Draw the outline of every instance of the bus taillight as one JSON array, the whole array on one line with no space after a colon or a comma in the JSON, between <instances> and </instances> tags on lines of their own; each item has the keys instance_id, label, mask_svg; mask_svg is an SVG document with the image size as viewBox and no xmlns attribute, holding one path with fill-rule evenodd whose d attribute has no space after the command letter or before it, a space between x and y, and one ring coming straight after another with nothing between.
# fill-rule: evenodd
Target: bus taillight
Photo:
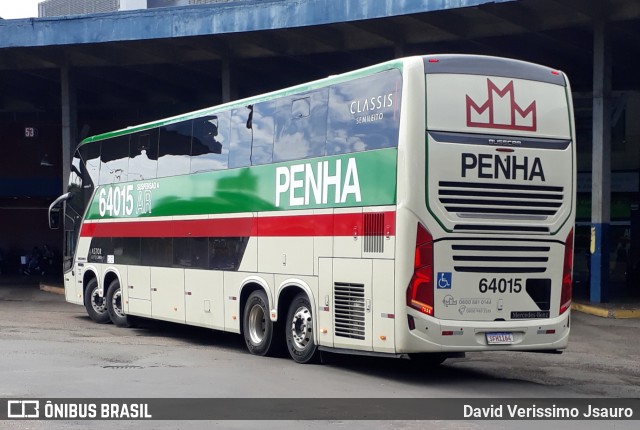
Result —
<instances>
[{"instance_id":1,"label":"bus taillight","mask_svg":"<svg viewBox=\"0 0 640 430\"><path fill-rule=\"evenodd\" d=\"M434 293L433 274L433 238L423 225L418 224L416 242L414 262L414 273L407 291L407 305L427 315L433 316Z\"/></svg>"},{"instance_id":2,"label":"bus taillight","mask_svg":"<svg viewBox=\"0 0 640 430\"><path fill-rule=\"evenodd\" d=\"M574 242L573 229L569 233L566 240L565 247L564 261L562 281L562 285L560 305L560 314L563 314L571 306L572 286L573 253Z\"/></svg>"}]
</instances>

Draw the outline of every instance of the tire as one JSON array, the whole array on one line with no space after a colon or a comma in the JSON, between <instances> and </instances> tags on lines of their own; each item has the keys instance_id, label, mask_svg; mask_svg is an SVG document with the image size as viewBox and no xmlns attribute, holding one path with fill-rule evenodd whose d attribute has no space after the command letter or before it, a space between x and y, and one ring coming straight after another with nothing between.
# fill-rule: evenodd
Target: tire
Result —
<instances>
[{"instance_id":1,"label":"tire","mask_svg":"<svg viewBox=\"0 0 640 430\"><path fill-rule=\"evenodd\" d=\"M85 291L84 300L85 308L88 314L93 321L100 324L108 323L111 321L107 310L107 301L105 296L101 297L98 295L99 289L97 279L93 278L88 281Z\"/></svg>"},{"instance_id":2,"label":"tire","mask_svg":"<svg viewBox=\"0 0 640 430\"><path fill-rule=\"evenodd\" d=\"M106 295L108 315L113 324L119 327L128 328L132 326L131 318L124 313L122 299L122 294L119 281L118 279L114 279L110 284Z\"/></svg>"},{"instance_id":3,"label":"tire","mask_svg":"<svg viewBox=\"0 0 640 430\"><path fill-rule=\"evenodd\" d=\"M271 321L268 300L266 293L262 290L256 290L250 294L244 307L243 320L243 334L247 348L251 354L262 356L275 355L281 343L279 333L276 329L276 325Z\"/></svg>"},{"instance_id":4,"label":"tire","mask_svg":"<svg viewBox=\"0 0 640 430\"><path fill-rule=\"evenodd\" d=\"M286 341L288 351L293 360L302 364L316 362L319 357L319 352L314 339L312 307L306 293L300 293L293 300L289 308L285 325Z\"/></svg>"}]
</instances>

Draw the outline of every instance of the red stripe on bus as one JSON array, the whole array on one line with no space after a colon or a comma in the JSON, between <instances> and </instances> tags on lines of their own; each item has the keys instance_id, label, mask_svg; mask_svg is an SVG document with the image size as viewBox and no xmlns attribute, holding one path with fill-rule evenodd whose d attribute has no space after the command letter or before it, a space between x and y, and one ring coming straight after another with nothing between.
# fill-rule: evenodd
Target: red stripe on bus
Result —
<instances>
[{"instance_id":1,"label":"red stripe on bus","mask_svg":"<svg viewBox=\"0 0 640 430\"><path fill-rule=\"evenodd\" d=\"M82 225L81 237L264 237L298 237L313 236L317 237L332 236L362 236L364 232L363 213L349 213L347 214L298 215L270 217L248 218L229 218L182 220L150 221L133 221L86 223ZM395 212L384 212L384 222L390 236L395 236Z\"/></svg>"}]
</instances>

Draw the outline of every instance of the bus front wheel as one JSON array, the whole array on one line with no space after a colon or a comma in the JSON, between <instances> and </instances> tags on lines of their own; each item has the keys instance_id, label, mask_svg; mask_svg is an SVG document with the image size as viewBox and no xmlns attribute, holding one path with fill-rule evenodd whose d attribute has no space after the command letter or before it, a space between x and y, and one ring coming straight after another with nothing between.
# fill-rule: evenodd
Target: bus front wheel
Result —
<instances>
[{"instance_id":1,"label":"bus front wheel","mask_svg":"<svg viewBox=\"0 0 640 430\"><path fill-rule=\"evenodd\" d=\"M99 294L99 288L97 279L91 278L87 284L84 297L84 303L87 313L94 322L102 324L110 322L109 315L107 311L107 300L104 293L102 297Z\"/></svg>"},{"instance_id":2,"label":"bus front wheel","mask_svg":"<svg viewBox=\"0 0 640 430\"><path fill-rule=\"evenodd\" d=\"M289 308L286 323L286 343L290 356L298 363L308 363L316 361L319 355L317 346L314 339L313 321L310 302L306 294L300 293L293 300Z\"/></svg>"},{"instance_id":3,"label":"bus front wheel","mask_svg":"<svg viewBox=\"0 0 640 430\"><path fill-rule=\"evenodd\" d=\"M113 324L119 327L127 328L132 326L130 319L124 312L121 286L118 279L114 279L110 284L106 296L107 308L109 317Z\"/></svg>"},{"instance_id":4,"label":"bus front wheel","mask_svg":"<svg viewBox=\"0 0 640 430\"><path fill-rule=\"evenodd\" d=\"M246 345L248 349L252 354L262 356L273 355L277 348L278 341L274 323L270 320L269 311L268 299L265 292L261 290L256 290L250 294L244 307L243 320L243 333Z\"/></svg>"}]
</instances>

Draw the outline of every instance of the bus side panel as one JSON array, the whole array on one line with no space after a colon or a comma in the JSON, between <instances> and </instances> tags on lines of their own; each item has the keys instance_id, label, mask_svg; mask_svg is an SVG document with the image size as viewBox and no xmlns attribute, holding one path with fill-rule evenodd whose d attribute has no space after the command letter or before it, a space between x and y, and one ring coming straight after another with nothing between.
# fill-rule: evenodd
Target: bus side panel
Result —
<instances>
[{"instance_id":1,"label":"bus side panel","mask_svg":"<svg viewBox=\"0 0 640 430\"><path fill-rule=\"evenodd\" d=\"M394 260L373 260L373 274L372 295L373 301L372 312L373 350L377 352L384 352L391 353L395 352L395 338L394 334L395 324L394 275Z\"/></svg>"},{"instance_id":2,"label":"bus side panel","mask_svg":"<svg viewBox=\"0 0 640 430\"><path fill-rule=\"evenodd\" d=\"M125 291L125 303L128 303L128 310L125 306L125 310L128 314L145 317L151 317L150 272L150 268L141 266L130 266L128 270L128 277L126 287L123 285L123 291Z\"/></svg>"},{"instance_id":3,"label":"bus side panel","mask_svg":"<svg viewBox=\"0 0 640 430\"><path fill-rule=\"evenodd\" d=\"M334 347L333 336L334 331L333 322L333 258L319 258L319 288L317 321L319 329L319 345L330 347Z\"/></svg>"},{"instance_id":4,"label":"bus side panel","mask_svg":"<svg viewBox=\"0 0 640 430\"><path fill-rule=\"evenodd\" d=\"M246 248L239 266L239 271L248 272L256 272L258 267L258 244L259 242L258 237L249 237Z\"/></svg>"},{"instance_id":5,"label":"bus side panel","mask_svg":"<svg viewBox=\"0 0 640 430\"><path fill-rule=\"evenodd\" d=\"M76 265L74 269L64 274L65 300L70 303L81 305L83 304L83 299L84 295L83 290L83 282L81 274L81 268Z\"/></svg>"},{"instance_id":6,"label":"bus side panel","mask_svg":"<svg viewBox=\"0 0 640 430\"><path fill-rule=\"evenodd\" d=\"M314 275L321 275L325 273L321 261L326 257L332 257L333 253L334 239L333 235L316 235L314 238ZM329 217L332 221L328 223L329 228L329 232L334 230L333 221L333 209L317 209L313 211L315 216ZM324 302L322 296L320 301L320 307Z\"/></svg>"},{"instance_id":7,"label":"bus side panel","mask_svg":"<svg viewBox=\"0 0 640 430\"><path fill-rule=\"evenodd\" d=\"M300 210L287 212L283 214L276 214L269 212L258 214L258 273L279 273L284 274L293 273L301 275L313 275L313 226L308 226L307 216L313 215L313 210Z\"/></svg>"},{"instance_id":8,"label":"bus side panel","mask_svg":"<svg viewBox=\"0 0 640 430\"><path fill-rule=\"evenodd\" d=\"M144 266L131 266L128 270L128 282L127 289L129 298L147 300L151 300L151 294L150 290L151 280L150 267Z\"/></svg>"},{"instance_id":9,"label":"bus side panel","mask_svg":"<svg viewBox=\"0 0 640 430\"><path fill-rule=\"evenodd\" d=\"M185 269L185 307L186 323L193 325L223 330L224 329L223 272L219 271Z\"/></svg>"},{"instance_id":10,"label":"bus side panel","mask_svg":"<svg viewBox=\"0 0 640 430\"><path fill-rule=\"evenodd\" d=\"M151 291L152 315L154 318L181 323L185 323L185 310L184 269L152 267L151 270Z\"/></svg>"},{"instance_id":11,"label":"bus side panel","mask_svg":"<svg viewBox=\"0 0 640 430\"><path fill-rule=\"evenodd\" d=\"M333 256L337 258L362 258L362 236L364 233L362 208L338 208L334 209L334 245Z\"/></svg>"},{"instance_id":12,"label":"bus side panel","mask_svg":"<svg viewBox=\"0 0 640 430\"><path fill-rule=\"evenodd\" d=\"M259 245L258 259L260 273L268 273L309 275L313 275L313 237L260 237L258 241Z\"/></svg>"}]
</instances>

